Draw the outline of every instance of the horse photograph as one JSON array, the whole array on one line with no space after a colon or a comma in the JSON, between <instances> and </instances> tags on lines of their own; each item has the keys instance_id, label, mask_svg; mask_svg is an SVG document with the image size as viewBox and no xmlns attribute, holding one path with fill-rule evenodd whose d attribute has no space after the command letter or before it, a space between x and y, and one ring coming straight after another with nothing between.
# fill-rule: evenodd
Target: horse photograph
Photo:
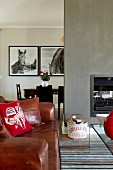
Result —
<instances>
[{"instance_id":1,"label":"horse photograph","mask_svg":"<svg viewBox=\"0 0 113 170\"><path fill-rule=\"evenodd\" d=\"M23 47L9 46L9 53L10 69L10 75L37 75L38 73L38 66L37 62L38 56L38 50L37 48L39 47Z\"/></svg>"},{"instance_id":2,"label":"horse photograph","mask_svg":"<svg viewBox=\"0 0 113 170\"><path fill-rule=\"evenodd\" d=\"M64 75L64 47L61 46L57 47L58 46L54 47L55 46L51 47L53 46L49 47L46 47L42 46L41 49L41 71L46 71L51 75Z\"/></svg>"}]
</instances>

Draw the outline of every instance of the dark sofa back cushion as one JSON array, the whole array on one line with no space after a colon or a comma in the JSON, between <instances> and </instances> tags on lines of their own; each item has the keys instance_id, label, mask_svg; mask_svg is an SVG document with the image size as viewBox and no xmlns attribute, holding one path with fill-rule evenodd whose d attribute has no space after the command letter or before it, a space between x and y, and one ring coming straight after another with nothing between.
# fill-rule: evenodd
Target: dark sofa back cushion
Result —
<instances>
[{"instance_id":1,"label":"dark sofa back cushion","mask_svg":"<svg viewBox=\"0 0 113 170\"><path fill-rule=\"evenodd\" d=\"M0 97L0 103L5 103L5 99L1 96Z\"/></svg>"}]
</instances>

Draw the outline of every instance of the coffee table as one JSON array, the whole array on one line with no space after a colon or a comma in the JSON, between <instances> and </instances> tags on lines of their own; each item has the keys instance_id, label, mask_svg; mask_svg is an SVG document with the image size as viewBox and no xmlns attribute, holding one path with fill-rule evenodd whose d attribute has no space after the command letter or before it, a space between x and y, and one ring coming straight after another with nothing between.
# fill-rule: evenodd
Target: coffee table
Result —
<instances>
[{"instance_id":1,"label":"coffee table","mask_svg":"<svg viewBox=\"0 0 113 170\"><path fill-rule=\"evenodd\" d=\"M107 136L105 133L103 125L99 124L91 124L90 126L92 127L101 139L104 143L108 149L111 153L113 156L113 140L112 140L108 137Z\"/></svg>"},{"instance_id":2,"label":"coffee table","mask_svg":"<svg viewBox=\"0 0 113 170\"><path fill-rule=\"evenodd\" d=\"M89 132L87 138L83 139L73 139L69 138L67 134L62 134L61 127L61 122L60 125L59 135L60 145L61 143L64 147L65 146L69 148L70 146L74 146L76 149L78 146L78 152L81 153L85 153L85 152L88 153L88 152L92 154L92 145L94 145L94 143L98 144L101 147L99 151L98 152L98 147L97 149L97 153L99 152L100 154L104 154L104 151L107 153L112 155L113 153L113 140L112 140L105 135L107 134L105 134L103 125L99 124L90 124L89 127ZM95 133L93 136L92 132L92 128ZM102 149L103 147L106 148L105 150ZM96 146L95 147L96 149ZM83 151L84 149L84 152Z\"/></svg>"},{"instance_id":3,"label":"coffee table","mask_svg":"<svg viewBox=\"0 0 113 170\"><path fill-rule=\"evenodd\" d=\"M60 149L61 147L63 151L64 150L69 153L76 153L80 154L89 153L90 151L90 146L89 131L87 137L87 138L80 139L76 139L70 138L69 139L68 134L62 134L62 121L60 121L59 126L59 137Z\"/></svg>"},{"instance_id":4,"label":"coffee table","mask_svg":"<svg viewBox=\"0 0 113 170\"><path fill-rule=\"evenodd\" d=\"M113 169L113 148L109 146L113 146L113 141L112 141L105 135L104 130L102 125L96 125L93 124L89 125L89 134L87 139L78 140L69 138L65 133L65 135L61 133L61 129L60 128L59 141L60 151L61 165L61 169L79 169ZM112 143L112 145L109 144Z\"/></svg>"}]
</instances>

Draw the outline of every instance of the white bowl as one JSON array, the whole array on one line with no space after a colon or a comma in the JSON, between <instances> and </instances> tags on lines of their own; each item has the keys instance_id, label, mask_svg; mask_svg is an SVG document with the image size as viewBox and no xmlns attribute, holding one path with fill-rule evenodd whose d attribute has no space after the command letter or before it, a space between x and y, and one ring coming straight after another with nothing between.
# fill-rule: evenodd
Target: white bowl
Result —
<instances>
[{"instance_id":1,"label":"white bowl","mask_svg":"<svg viewBox=\"0 0 113 170\"><path fill-rule=\"evenodd\" d=\"M100 123L100 124L104 125L104 122L105 118L110 114L96 114L96 116L98 120Z\"/></svg>"}]
</instances>

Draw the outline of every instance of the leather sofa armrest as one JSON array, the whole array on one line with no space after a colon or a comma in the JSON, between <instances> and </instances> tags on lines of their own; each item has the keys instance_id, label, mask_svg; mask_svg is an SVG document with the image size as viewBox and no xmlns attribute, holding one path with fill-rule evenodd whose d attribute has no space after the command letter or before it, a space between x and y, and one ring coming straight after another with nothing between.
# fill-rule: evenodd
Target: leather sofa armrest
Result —
<instances>
[{"instance_id":1,"label":"leather sofa armrest","mask_svg":"<svg viewBox=\"0 0 113 170\"><path fill-rule=\"evenodd\" d=\"M9 170L13 169L24 170L22 169L31 170L48 170L48 144L44 139L38 138L30 138L17 137L13 138L9 138L5 139L1 138L0 141L0 146L1 144L0 151L0 160L1 164L0 165L0 169L5 170L5 169Z\"/></svg>"},{"instance_id":2,"label":"leather sofa armrest","mask_svg":"<svg viewBox=\"0 0 113 170\"><path fill-rule=\"evenodd\" d=\"M55 119L55 105L53 103L47 102L40 102L39 105L40 112L41 116L41 120L45 122L50 121L55 121L56 117Z\"/></svg>"}]
</instances>

